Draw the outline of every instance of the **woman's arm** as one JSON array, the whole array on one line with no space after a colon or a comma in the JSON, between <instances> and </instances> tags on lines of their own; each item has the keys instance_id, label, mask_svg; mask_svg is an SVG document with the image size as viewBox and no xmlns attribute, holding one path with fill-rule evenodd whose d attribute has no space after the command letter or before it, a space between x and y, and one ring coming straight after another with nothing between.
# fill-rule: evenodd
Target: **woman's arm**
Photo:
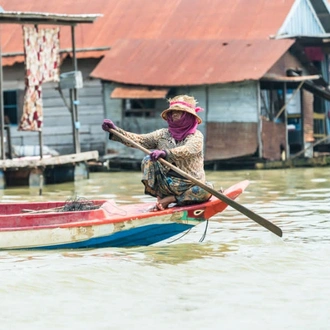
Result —
<instances>
[{"instance_id":1,"label":"woman's arm","mask_svg":"<svg viewBox=\"0 0 330 330\"><path fill-rule=\"evenodd\" d=\"M158 142L163 134L164 129L160 129L146 134L138 134L130 132L128 132L116 126L116 130L123 135L137 143L138 143L145 148L150 149L157 149L158 147ZM134 149L134 146L122 140L118 137L110 133L109 135L109 139L119 142L129 147L133 147Z\"/></svg>"}]
</instances>

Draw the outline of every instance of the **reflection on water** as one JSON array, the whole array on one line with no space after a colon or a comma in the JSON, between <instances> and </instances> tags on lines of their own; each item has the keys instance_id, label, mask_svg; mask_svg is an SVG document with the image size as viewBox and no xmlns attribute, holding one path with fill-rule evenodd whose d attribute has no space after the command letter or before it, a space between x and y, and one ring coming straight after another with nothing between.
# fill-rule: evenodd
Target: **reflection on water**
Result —
<instances>
[{"instance_id":1,"label":"reflection on water","mask_svg":"<svg viewBox=\"0 0 330 330\"><path fill-rule=\"evenodd\" d=\"M0 288L0 320L3 328L28 329L71 329L75 328L118 329L143 329L147 328L164 329L289 329L324 330L329 328L330 320L330 267L327 267L330 251L330 167L318 168L276 170L207 172L207 178L218 188L226 188L242 180L249 179L251 183L237 201L282 228L284 235L281 239L231 207L224 212L213 217L208 226L205 238L205 223L194 228L188 233L151 246L122 249L68 250L52 251L0 251L0 272L2 284ZM135 203L155 200L144 195L139 172L113 172L107 173L91 173L90 179L74 183L46 186L41 197L38 190L23 188L11 188L0 192L1 202L66 200L75 196L99 199L113 199L118 204Z\"/></svg>"},{"instance_id":2,"label":"reflection on water","mask_svg":"<svg viewBox=\"0 0 330 330\"><path fill-rule=\"evenodd\" d=\"M185 244L165 245L153 247L144 248L140 248L139 252L142 252L148 259L149 264L152 265L162 264L164 263L173 265L180 264L193 260L211 257L214 256L224 256L224 253L230 250L228 246L224 244L216 248L210 244L205 244L187 243Z\"/></svg>"},{"instance_id":3,"label":"reflection on water","mask_svg":"<svg viewBox=\"0 0 330 330\"><path fill-rule=\"evenodd\" d=\"M156 267L161 264L176 265L182 264L189 261L198 259L207 258L211 256L223 256L231 249L229 245L223 244L216 246L212 244L199 244L186 242L185 244L176 244L164 243L159 245L146 247L138 247L123 249L103 249L79 251L67 251L63 252L63 256L70 258L82 258L88 255L97 258L101 258L117 260L123 260L130 261L134 263L143 261L143 264Z\"/></svg>"}]
</instances>

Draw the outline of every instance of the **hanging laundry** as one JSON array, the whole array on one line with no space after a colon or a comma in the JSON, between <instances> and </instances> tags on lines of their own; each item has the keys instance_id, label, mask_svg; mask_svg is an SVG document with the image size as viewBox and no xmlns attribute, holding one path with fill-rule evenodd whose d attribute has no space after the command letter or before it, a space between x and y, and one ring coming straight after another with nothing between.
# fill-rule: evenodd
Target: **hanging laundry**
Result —
<instances>
[{"instance_id":1,"label":"hanging laundry","mask_svg":"<svg viewBox=\"0 0 330 330\"><path fill-rule=\"evenodd\" d=\"M59 82L59 65L60 61L59 54L59 36L60 30L59 28L47 29L38 29L38 27L29 27L23 26L23 36L25 56L25 90L23 112L18 130L31 131L37 131L41 130L43 122L42 86L42 83L52 81Z\"/></svg>"},{"instance_id":2,"label":"hanging laundry","mask_svg":"<svg viewBox=\"0 0 330 330\"><path fill-rule=\"evenodd\" d=\"M38 131L42 128L43 118L42 92L42 88L40 83L40 85L30 86L26 86L25 91L24 99L23 112L20 123L19 130L30 131Z\"/></svg>"}]
</instances>

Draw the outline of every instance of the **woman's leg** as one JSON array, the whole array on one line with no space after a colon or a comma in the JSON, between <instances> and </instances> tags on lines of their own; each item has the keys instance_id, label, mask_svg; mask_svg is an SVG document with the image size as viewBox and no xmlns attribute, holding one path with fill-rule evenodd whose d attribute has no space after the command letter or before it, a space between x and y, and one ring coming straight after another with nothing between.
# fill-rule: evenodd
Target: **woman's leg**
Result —
<instances>
[{"instance_id":1,"label":"woman's leg","mask_svg":"<svg viewBox=\"0 0 330 330\"><path fill-rule=\"evenodd\" d=\"M188 189L180 195L175 197L178 205L187 205L192 204L205 202L205 201L209 200L212 195L208 192L202 188L198 186L192 186L192 187ZM209 183L205 183L208 185L213 186Z\"/></svg>"},{"instance_id":2,"label":"woman's leg","mask_svg":"<svg viewBox=\"0 0 330 330\"><path fill-rule=\"evenodd\" d=\"M151 161L150 156L145 156L142 161L141 165L142 175L142 180L141 180L145 187L145 193L154 197L157 197L157 192L158 180L157 173L159 173L160 172L158 168L159 167L158 162Z\"/></svg>"},{"instance_id":3,"label":"woman's leg","mask_svg":"<svg viewBox=\"0 0 330 330\"><path fill-rule=\"evenodd\" d=\"M203 189L195 185L187 179L170 176L166 176L164 167L158 162L151 161L150 157L146 156L142 161L142 182L145 187L145 194L147 194L157 198L156 209L161 210L167 208L169 204L174 203L181 205L199 203L206 201L211 197L211 194L207 192Z\"/></svg>"},{"instance_id":4,"label":"woman's leg","mask_svg":"<svg viewBox=\"0 0 330 330\"><path fill-rule=\"evenodd\" d=\"M168 208L169 204L177 202L176 201L176 199L174 195L171 195L163 198L157 197L156 208L159 210L163 210L167 208Z\"/></svg>"}]
</instances>

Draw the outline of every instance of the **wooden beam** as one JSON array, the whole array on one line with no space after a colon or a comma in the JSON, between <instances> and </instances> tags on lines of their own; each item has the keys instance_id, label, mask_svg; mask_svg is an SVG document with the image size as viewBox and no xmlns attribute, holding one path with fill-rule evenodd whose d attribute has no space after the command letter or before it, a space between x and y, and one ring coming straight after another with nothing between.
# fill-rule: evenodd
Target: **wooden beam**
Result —
<instances>
[{"instance_id":1,"label":"wooden beam","mask_svg":"<svg viewBox=\"0 0 330 330\"><path fill-rule=\"evenodd\" d=\"M50 166L58 165L71 164L84 161L98 159L99 155L98 151L93 150L95 151L91 151L74 154L63 155L46 158L40 159L41 158L36 159L20 158L12 159L0 160L0 168L4 169L13 168L32 168Z\"/></svg>"},{"instance_id":2,"label":"wooden beam","mask_svg":"<svg viewBox=\"0 0 330 330\"><path fill-rule=\"evenodd\" d=\"M107 51L111 49L111 47L107 46L103 46L105 47L94 47L78 48L74 51L76 51L76 53L81 52L94 52L101 51L99 52L106 51ZM2 53L2 57L9 57L20 56L24 56L24 52L22 51L23 52L18 52ZM73 49L71 48L62 48L64 49L60 49L59 52L61 54L65 53L69 53L73 51Z\"/></svg>"},{"instance_id":3,"label":"wooden beam","mask_svg":"<svg viewBox=\"0 0 330 330\"><path fill-rule=\"evenodd\" d=\"M102 17L102 14L96 14L74 15L62 14L46 13L28 12L8 11L0 12L0 24L19 24L23 25L25 24L38 25L42 24L51 25L68 25L73 26L77 24L85 23L93 23L98 17Z\"/></svg>"},{"instance_id":4,"label":"wooden beam","mask_svg":"<svg viewBox=\"0 0 330 330\"><path fill-rule=\"evenodd\" d=\"M309 80L316 80L321 78L321 76L319 75L298 76L284 76L273 74L266 74L260 79L263 81L269 81L288 82L299 82Z\"/></svg>"}]
</instances>

